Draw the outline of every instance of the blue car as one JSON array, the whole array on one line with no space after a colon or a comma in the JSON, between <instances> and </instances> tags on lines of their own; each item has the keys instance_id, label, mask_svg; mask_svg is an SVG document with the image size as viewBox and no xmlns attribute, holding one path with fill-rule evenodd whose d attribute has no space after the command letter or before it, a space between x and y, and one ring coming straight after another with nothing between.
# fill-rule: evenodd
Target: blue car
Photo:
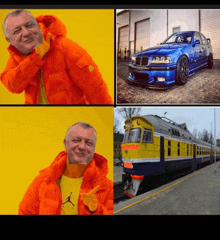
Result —
<instances>
[{"instance_id":1,"label":"blue car","mask_svg":"<svg viewBox=\"0 0 220 240\"><path fill-rule=\"evenodd\" d=\"M213 64L213 53L210 39L206 39L204 35L196 31L186 31L174 33L170 36L158 46L146 49L133 55L129 64L129 74L128 81L131 83L138 83L147 85L152 88L156 88L160 87L165 88L171 84L176 83L182 85L186 84L188 78L194 74L199 70L204 67L212 68Z\"/></svg>"}]
</instances>

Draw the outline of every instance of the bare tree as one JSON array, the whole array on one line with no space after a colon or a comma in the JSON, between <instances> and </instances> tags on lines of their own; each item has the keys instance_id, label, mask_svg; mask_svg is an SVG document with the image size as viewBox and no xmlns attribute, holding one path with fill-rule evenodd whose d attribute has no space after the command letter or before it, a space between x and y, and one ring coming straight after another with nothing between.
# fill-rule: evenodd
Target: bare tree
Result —
<instances>
[{"instance_id":1,"label":"bare tree","mask_svg":"<svg viewBox=\"0 0 220 240\"><path fill-rule=\"evenodd\" d=\"M192 135L196 138L198 137L197 130L198 129L194 128L193 131Z\"/></svg>"},{"instance_id":2,"label":"bare tree","mask_svg":"<svg viewBox=\"0 0 220 240\"><path fill-rule=\"evenodd\" d=\"M114 133L116 133L118 129L119 121L115 116L114 119L114 125L113 130L114 128Z\"/></svg>"},{"instance_id":3,"label":"bare tree","mask_svg":"<svg viewBox=\"0 0 220 240\"><path fill-rule=\"evenodd\" d=\"M117 109L118 113L122 115L123 117L123 118L127 119L133 117L131 116L135 116L137 115L141 112L141 108L131 107L127 108L119 108Z\"/></svg>"},{"instance_id":4,"label":"bare tree","mask_svg":"<svg viewBox=\"0 0 220 240\"><path fill-rule=\"evenodd\" d=\"M210 132L209 143L214 144L214 140L212 132Z\"/></svg>"},{"instance_id":5,"label":"bare tree","mask_svg":"<svg viewBox=\"0 0 220 240\"><path fill-rule=\"evenodd\" d=\"M203 139L203 135L199 130L197 138L201 140Z\"/></svg>"},{"instance_id":6,"label":"bare tree","mask_svg":"<svg viewBox=\"0 0 220 240\"><path fill-rule=\"evenodd\" d=\"M207 130L205 129L203 129L203 131L202 140L206 142L209 142L209 134Z\"/></svg>"}]
</instances>

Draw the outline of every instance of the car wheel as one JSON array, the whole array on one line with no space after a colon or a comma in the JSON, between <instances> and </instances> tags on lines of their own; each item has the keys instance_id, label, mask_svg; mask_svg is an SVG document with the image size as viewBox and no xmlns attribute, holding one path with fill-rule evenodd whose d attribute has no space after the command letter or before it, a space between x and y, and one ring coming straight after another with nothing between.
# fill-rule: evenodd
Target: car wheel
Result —
<instances>
[{"instance_id":1,"label":"car wheel","mask_svg":"<svg viewBox=\"0 0 220 240\"><path fill-rule=\"evenodd\" d=\"M188 60L186 56L181 56L178 61L177 63L176 74L176 83L180 85L182 85L186 84L188 78L189 72L189 65Z\"/></svg>"},{"instance_id":2,"label":"car wheel","mask_svg":"<svg viewBox=\"0 0 220 240\"><path fill-rule=\"evenodd\" d=\"M210 54L208 60L208 68L211 69L212 69L213 63L213 58L212 54Z\"/></svg>"}]
</instances>

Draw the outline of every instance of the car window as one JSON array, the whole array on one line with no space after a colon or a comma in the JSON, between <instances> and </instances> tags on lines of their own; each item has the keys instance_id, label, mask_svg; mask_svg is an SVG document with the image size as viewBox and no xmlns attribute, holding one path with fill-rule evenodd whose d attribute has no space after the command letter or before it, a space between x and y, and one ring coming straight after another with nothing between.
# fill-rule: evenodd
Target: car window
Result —
<instances>
[{"instance_id":1,"label":"car window","mask_svg":"<svg viewBox=\"0 0 220 240\"><path fill-rule=\"evenodd\" d=\"M201 45L202 43L202 39L201 41L200 34L197 32L195 32L194 39L194 43L196 40L200 40Z\"/></svg>"},{"instance_id":2,"label":"car window","mask_svg":"<svg viewBox=\"0 0 220 240\"><path fill-rule=\"evenodd\" d=\"M162 44L177 43L185 43L190 44L192 39L192 32L177 32L179 33L175 33L166 39Z\"/></svg>"},{"instance_id":3,"label":"car window","mask_svg":"<svg viewBox=\"0 0 220 240\"><path fill-rule=\"evenodd\" d=\"M203 44L208 44L208 42L204 35L200 33L200 34L202 41Z\"/></svg>"}]
</instances>

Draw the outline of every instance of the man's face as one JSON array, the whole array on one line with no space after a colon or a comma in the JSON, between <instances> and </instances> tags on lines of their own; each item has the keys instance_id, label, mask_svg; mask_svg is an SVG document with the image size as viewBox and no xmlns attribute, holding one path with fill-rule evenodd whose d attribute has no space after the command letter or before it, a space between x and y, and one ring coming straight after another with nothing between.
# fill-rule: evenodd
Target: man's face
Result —
<instances>
[{"instance_id":1,"label":"man's face","mask_svg":"<svg viewBox=\"0 0 220 240\"><path fill-rule=\"evenodd\" d=\"M25 55L29 54L38 44L42 44L42 34L38 25L36 21L25 11L23 11L17 16L9 16L6 21L5 24L6 33L8 34L6 37L7 41Z\"/></svg>"},{"instance_id":2,"label":"man's face","mask_svg":"<svg viewBox=\"0 0 220 240\"><path fill-rule=\"evenodd\" d=\"M64 139L64 143L68 158L70 163L74 163L87 164L92 160L94 154L96 142L94 129L90 128L83 128L83 127L79 125L75 125L70 131L67 137L67 139Z\"/></svg>"}]
</instances>

